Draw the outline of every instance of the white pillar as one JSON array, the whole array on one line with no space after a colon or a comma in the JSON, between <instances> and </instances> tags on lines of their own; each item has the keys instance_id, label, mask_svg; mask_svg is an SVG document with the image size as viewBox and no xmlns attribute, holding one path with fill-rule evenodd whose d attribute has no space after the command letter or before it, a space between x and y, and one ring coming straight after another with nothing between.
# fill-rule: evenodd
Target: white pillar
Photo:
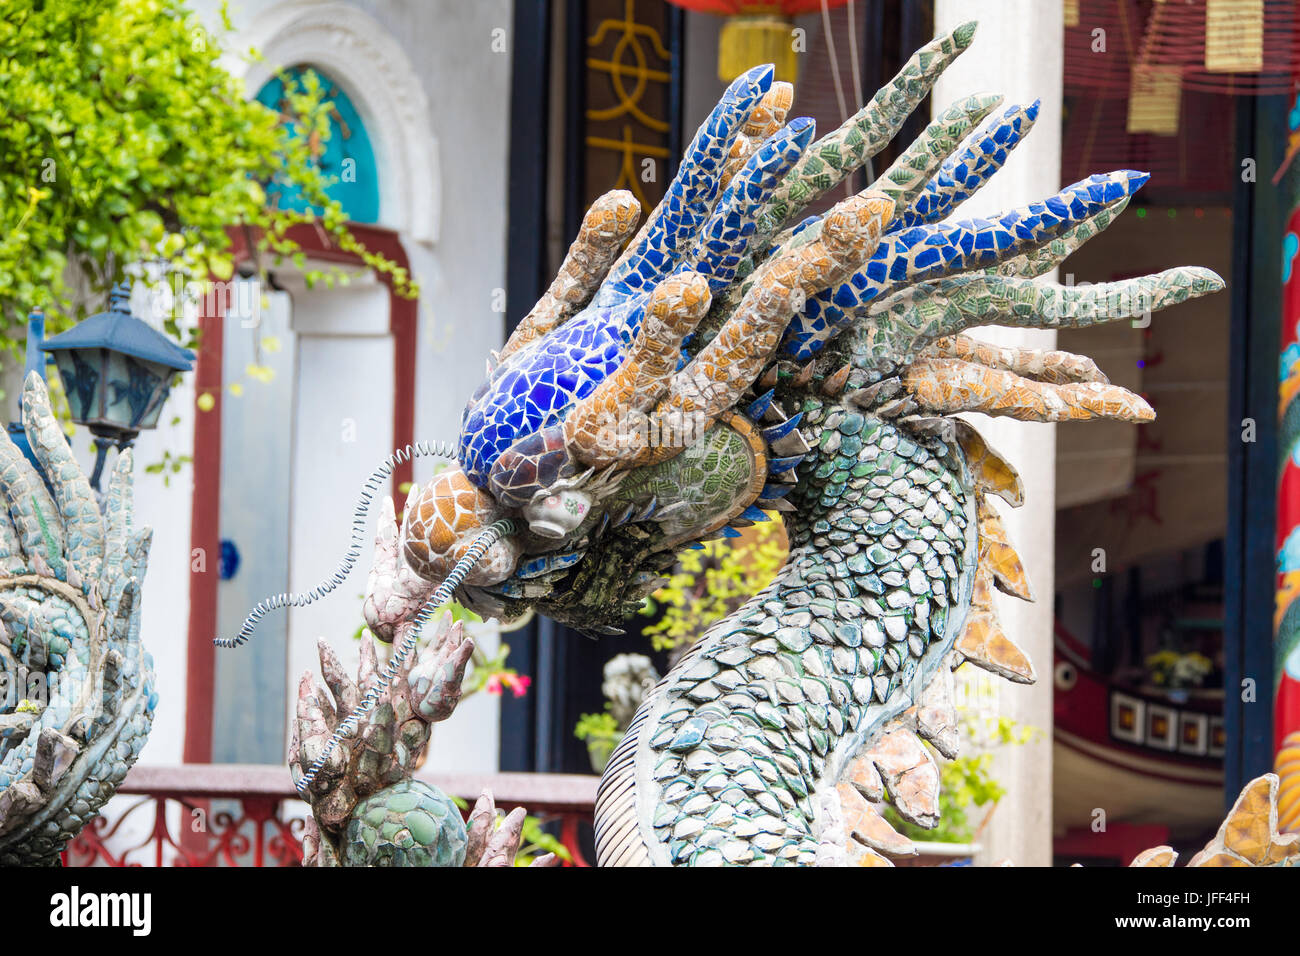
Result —
<instances>
[{"instance_id":1,"label":"white pillar","mask_svg":"<svg viewBox=\"0 0 1300 956\"><path fill-rule=\"evenodd\" d=\"M999 713L1042 731L1034 744L1003 748L995 760L993 773L1008 791L981 837L985 850L977 862L987 865L1008 858L1017 865L1050 865L1052 828L1052 616L1055 501L1055 433L1053 425L1022 423L978 415L971 418L983 435L1019 470L1025 485L1025 503L1019 510L1001 508L1010 537L1023 558L1038 600L1032 605L998 594L996 601L1005 632L1032 658L1040 679L1030 687L999 682ZM1062 3L1040 0L935 0L936 33L942 34L971 19L980 23L971 47L950 66L936 86L933 100L936 111L974 92L1002 92L1007 104L1043 101L1034 132L1015 150L1004 169L956 213L961 218L1000 211L1054 194L1060 187L1063 44ZM1055 347L1055 331L982 328L974 334L997 344L1046 349Z\"/></svg>"}]
</instances>

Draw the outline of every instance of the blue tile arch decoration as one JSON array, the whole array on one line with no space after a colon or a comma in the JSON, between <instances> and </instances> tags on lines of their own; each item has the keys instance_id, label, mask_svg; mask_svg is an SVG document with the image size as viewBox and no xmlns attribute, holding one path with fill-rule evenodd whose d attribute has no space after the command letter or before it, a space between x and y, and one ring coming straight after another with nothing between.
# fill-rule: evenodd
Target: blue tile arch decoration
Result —
<instances>
[{"instance_id":1,"label":"blue tile arch decoration","mask_svg":"<svg viewBox=\"0 0 1300 956\"><path fill-rule=\"evenodd\" d=\"M326 193L339 202L349 220L359 223L378 223L380 208L378 170L370 137L363 120L347 93L326 73L316 67L300 65L282 71L289 81L301 88L304 76L309 70L319 77L326 99L332 103L329 122L330 134L317 163L322 172L331 180ZM281 209L303 210L312 208L296 186L273 182L267 186L268 199L276 199ZM257 94L257 102L281 112L286 86L278 74L264 84Z\"/></svg>"}]
</instances>

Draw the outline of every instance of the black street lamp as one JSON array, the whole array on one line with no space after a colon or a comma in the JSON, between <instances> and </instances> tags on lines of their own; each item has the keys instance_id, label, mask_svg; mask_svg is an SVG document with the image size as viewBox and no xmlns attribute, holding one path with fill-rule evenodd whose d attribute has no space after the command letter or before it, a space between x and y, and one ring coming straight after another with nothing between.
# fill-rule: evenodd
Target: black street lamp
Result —
<instances>
[{"instance_id":1,"label":"black street lamp","mask_svg":"<svg viewBox=\"0 0 1300 956\"><path fill-rule=\"evenodd\" d=\"M178 345L129 312L130 287L123 282L110 293L108 310L88 318L73 328L44 342L40 347L54 357L74 421L87 426L96 437L97 457L91 483L97 491L109 446L115 442L120 450L129 447L141 430L155 428L176 372L192 370L195 353Z\"/></svg>"}]
</instances>

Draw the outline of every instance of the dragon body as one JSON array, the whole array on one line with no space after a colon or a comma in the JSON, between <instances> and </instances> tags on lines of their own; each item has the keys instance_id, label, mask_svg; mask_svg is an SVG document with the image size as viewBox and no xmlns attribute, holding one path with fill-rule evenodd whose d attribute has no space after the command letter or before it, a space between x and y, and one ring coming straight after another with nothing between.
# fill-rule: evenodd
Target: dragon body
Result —
<instances>
[{"instance_id":1,"label":"dragon body","mask_svg":"<svg viewBox=\"0 0 1300 956\"><path fill-rule=\"evenodd\" d=\"M607 766L598 813L601 863L738 864L762 860L813 864L819 852L821 807L850 763L948 664L947 657L966 622L977 559L977 519L965 463L957 447L932 439L919 441L905 430L838 402L807 400L803 420L817 440L801 467L793 498L790 558L779 578L736 613L705 633L650 697ZM935 807L916 804L907 787L896 791L899 808L918 822L937 820ZM619 832L638 820L637 801L656 807L646 825ZM935 791L938 770L931 765L905 770L915 776L934 773L923 785ZM946 728L926 726L937 737Z\"/></svg>"}]
</instances>

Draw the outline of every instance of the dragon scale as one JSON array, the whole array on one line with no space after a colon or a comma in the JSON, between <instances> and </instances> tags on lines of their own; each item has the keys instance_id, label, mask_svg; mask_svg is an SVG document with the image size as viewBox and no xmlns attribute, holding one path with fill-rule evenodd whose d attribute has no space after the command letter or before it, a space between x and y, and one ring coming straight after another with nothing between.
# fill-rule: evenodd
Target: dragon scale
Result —
<instances>
[{"instance_id":1,"label":"dragon scale","mask_svg":"<svg viewBox=\"0 0 1300 956\"><path fill-rule=\"evenodd\" d=\"M708 630L647 700L611 759L602 786L597 839L602 865L780 862L814 863L824 817L819 804L866 741L911 703L911 695L941 667L964 623L976 555L973 497L958 451L936 439L911 439L905 430L855 409L809 399L802 419L822 436L799 469L788 565L773 583L733 615ZM637 799L655 807L652 819L632 832Z\"/></svg>"}]
</instances>

